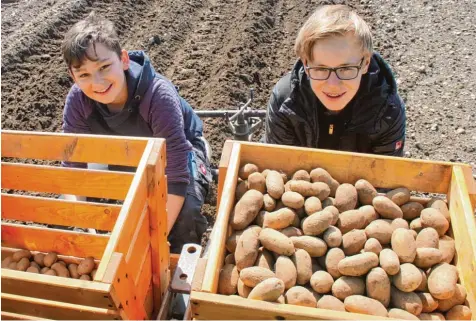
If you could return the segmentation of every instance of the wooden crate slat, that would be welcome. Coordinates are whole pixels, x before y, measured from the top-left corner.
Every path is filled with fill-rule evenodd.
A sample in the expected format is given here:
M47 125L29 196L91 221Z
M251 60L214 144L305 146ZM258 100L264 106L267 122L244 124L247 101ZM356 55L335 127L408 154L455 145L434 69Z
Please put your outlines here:
M126 253L125 260L133 273L133 278L136 285L137 283L140 272L140 268L145 260L148 253L150 247L149 220L149 215L147 207L145 207L140 218L138 222L135 226L135 231L129 243L129 247Z
M381 320L385 318L375 316L336 311L291 305L274 303L256 300L250 300L242 298L194 291L191 293L192 317L197 320Z
M21 131L11 131L3 130L1 133L1 153L2 157L9 157L26 158L48 160L61 160L75 162L83 162L136 166L139 162L147 142L146 138L115 136L89 135L85 134L44 133Z
M137 292L137 289L134 284L130 269L124 259L124 255L121 253L114 252L109 261L104 278L102 281L106 283L112 284L114 294L120 302L119 308L124 310L129 319L138 320L146 320L148 317L143 304L139 299Z
M2 235L1 234L2 246L24 249L28 249L33 251L48 252L53 251L68 256L85 257L92 256L97 259L101 259L109 239L109 236L105 235L82 233L22 225L6 223L2 223L1 229Z
M138 295L140 301L143 302L147 295L149 289L152 284L152 270L151 251L149 247L144 257L144 259L138 271L139 272L138 276L136 280L137 295Z
M217 292L219 272L223 264L226 238L227 237L229 217L231 211L234 205L234 196L236 184L240 162L241 146L240 144L234 144L231 152L228 173L232 175L227 175L223 187L223 193L212 234L212 241L210 245L207 267L202 285L202 291L213 293Z
M267 169L281 169L289 175L300 169L312 170L317 167L321 167L325 169L336 179L341 183L346 182L355 183L358 179L362 178L367 180L377 187L388 188L394 188L404 186L412 190L417 190L421 192L428 192L446 194L449 188L452 166L457 165L470 169L470 165L451 163L409 159L376 155L351 153L286 146L241 142L242 151L241 164L249 162L256 164L262 170ZM473 183L471 189L476 188Z
M4 320L50 320L52 319L37 318L39 317L30 316L22 314L19 314L8 312L1 311L1 319Z
M113 302L109 294L112 285L105 283L95 282L37 274L11 270L6 269L2 269L2 280L1 278L2 293L7 293L22 296L32 297L61 302L90 306L107 309L113 309Z
M154 291L153 297L154 301L154 314L158 313L162 299L168 287L170 274L169 269L169 248L167 238L168 230L167 211L166 207L167 197L167 181L164 169L166 165L166 152L165 145L159 142L155 142L150 153L143 153L148 156L147 163L146 174L148 185L148 194L147 192L150 220L151 253L152 267L152 280Z
M1 193L1 200L2 205L1 210L2 218L28 222L29 221L38 223L80 227L81 228L93 228L101 230L111 231L113 228L121 207L120 205L85 202L69 201L61 199L56 199Z
M476 268L476 226L473 209L468 194L467 188L462 169L458 166L454 166L452 174L451 186L449 192L449 208L451 219L451 224L455 241L456 252L456 263L459 273L459 277L467 292L467 298L474 315L476 311L476 278L475 274Z
M41 318L64 320L76 320L80 319L95 320L113 320L119 318L119 313L114 310L98 308L61 302L16 295L2 293L1 296L2 310L15 313L37 316Z
M81 169L13 163L2 163L1 168L2 188L61 194L71 194L76 195L123 200L125 197L134 176L133 173Z
M135 224L139 219L143 209L146 204L147 196L147 189L145 171L147 161L146 157L143 157L138 167L131 184L128 192L121 209L114 228L111 234L110 239L104 252L102 260L95 277L95 281L100 281L104 278L107 266L114 252L126 253L129 247L128 245L135 229ZM153 147L153 141L149 141L143 154L148 155ZM120 245L121 249L118 248Z

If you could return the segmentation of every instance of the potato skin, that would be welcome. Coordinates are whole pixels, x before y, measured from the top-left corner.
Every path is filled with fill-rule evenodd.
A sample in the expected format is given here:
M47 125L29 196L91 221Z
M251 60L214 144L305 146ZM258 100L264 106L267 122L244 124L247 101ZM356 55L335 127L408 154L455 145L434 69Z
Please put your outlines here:
M234 253L236 265L239 271L247 267L253 266L258 256L259 242L259 235L261 231L260 227L253 225L244 230L237 243L236 249Z
M376 196L373 200L372 204L381 217L388 219L392 219L401 218L403 217L403 213L400 207L396 204L390 199L384 196Z
M365 229L366 234L368 239L369 238L374 238L378 240L381 245L386 245L390 243L391 241L392 233L393 233L391 225L389 222L382 219L377 219L369 224Z
M369 272L366 277L366 293L368 297L377 300L382 303L385 307L389 307L391 287L390 280L386 272L380 267L376 267Z
M438 300L437 302L437 306L440 311L445 312L449 310L456 305L463 305L466 299L467 294L466 290L462 285L458 284L457 283L456 288L454 295L451 298L443 300ZM431 312L433 311L428 311Z
M334 281L332 288L332 293L337 299L343 300L349 296L354 295L363 295L365 292L365 284L362 278L356 277L343 276Z
M328 211L324 210L314 214L304 219L302 223L302 229L304 234L307 235L316 236L322 233L330 226L332 219L332 214Z
M412 263L416 256L416 242L412 234L409 230L401 228L397 228L392 234L391 240L391 244L393 251L397 254L399 259L401 263Z
M276 277L282 280L284 284L286 290L296 285L297 279L297 271L296 267L290 257L284 256L280 256L276 259L275 268Z
M234 230L243 230L255 219L264 203L263 194L255 190L248 190L243 196L237 203L234 209L230 224Z
M239 230L241 231L233 231L233 233L228 237L225 245L227 250L231 253L234 253L236 249L237 243L241 235L243 234L244 230Z
M269 251L264 248L260 248L258 251L258 256L254 265L260 267L265 268L272 271L274 266L275 262L273 255Z
M14 262L13 262L13 258L12 256L8 256L2 260L1 267L4 268L8 268L8 266L12 263L16 263Z
M87 257L80 262L77 269L78 274L81 276L81 275L90 274L93 269L95 268L95 264L94 259L93 257Z
M358 197L356 188L352 184L344 183L339 186L336 191L334 206L338 209L340 213L351 210L355 209L357 202Z
M55 262L50 268L56 272L58 276L62 277L66 277L69 278L70 276L69 270L62 264L58 262Z
M305 211L308 216L318 212L322 210L322 204L318 197L312 196L308 198L305 201L304 205Z
M404 310L412 314L417 316L421 313L422 309L422 303L419 297L416 293L412 292L403 292L392 286L391 291L391 298L390 302L393 307Z
M306 251L312 257L320 257L326 254L327 250L327 245L324 241L317 237L309 236L298 236L296 237L291 237L291 241L293 242L295 249L302 249Z
M357 191L359 202L364 205L371 205L373 200L377 195L378 194L376 190L371 183L366 180L362 179L360 179L355 183L355 187Z
M449 227L449 223L447 219L436 209L432 208L427 208L422 210L420 218L421 218L421 223L423 228L427 227L431 227L435 229L438 233L440 237L444 236L447 231Z
M343 275L352 276L361 276L365 274L373 268L378 266L379 262L378 256L375 253L369 252L368 253L364 253L351 256L346 258L342 260L338 263L338 268L339 272Z
M368 298L362 295L353 295L348 297L344 299L344 304L346 311L357 313L361 313L366 314L387 317L388 313L385 307L378 301L371 298Z
M418 267L423 269L427 269L431 267L436 264L440 263L442 259L442 253L439 249L433 248L417 248L416 252L416 256L414 262L414 264Z
M28 257L26 256L24 256L20 258L20 259L16 264L16 269L19 271L26 271L30 266L30 262Z
M323 235L323 238L328 247L332 248L333 247L339 247L342 243L342 234L340 230L337 227L333 226L329 226L326 230Z
M446 313L446 319L449 320L471 320L472 314L471 310L467 306L463 305L457 305L452 308Z
M434 311L438 308L441 303L433 298L430 293L424 292L416 292L416 293L419 297L422 303L422 312L425 313L430 313ZM441 311L445 311L447 310L443 310Z
M357 254L363 249L367 240L366 234L364 230L357 230L355 229L343 235L342 240L342 247L346 256Z
M386 196L396 204L399 206L401 206L410 201L410 191L408 188L402 187L401 188L397 188L388 192Z
M244 284L241 280L242 279L238 279L237 287L237 291L240 297L247 298L252 289L252 288L249 287L245 285Z
M264 177L261 173L257 172L253 172L255 173L250 174L247 180L248 182L248 188L249 190L253 189L258 191L263 194L266 193L266 181Z
M436 299L441 300L450 299L454 294L456 290L456 286L458 278L458 274L455 266L451 265L447 263L441 263L432 267L431 271L428 278L428 288L431 295Z
M218 293L226 295L231 295L237 293L237 285L239 277L239 273L237 267L231 264L226 264L220 272L218 288Z
M258 267L254 266L253 267L249 267L244 269L239 272L239 277L245 285L252 288L254 287L259 283L269 278L276 277L274 273L270 270L262 267Z
M38 268L34 266L31 266L27 268L26 271L26 272L35 273L39 274L40 272Z
M445 236L439 238L438 247L438 248L442 253L442 262L451 263L453 260L455 253L455 241L450 237L445 235Z
M263 199L263 208L264 210L269 212L273 211L276 207L276 200L272 198L269 194L264 194Z
M431 208L437 209L447 220L449 223L451 220L451 219L447 204L446 202L442 200L436 199L428 204L428 207Z
M270 170L267 175L266 178L266 186L268 194L275 199L280 199L284 192L284 182L283 178L280 173L274 170Z
M297 214L293 210L289 208L285 207L280 209L273 212L269 212L264 215L263 228L283 229L291 225L295 219Z
M237 201L241 199L244 194L248 191L248 182L247 180L243 180L239 182L238 182L236 187L235 190L235 201Z
M291 288L285 293L285 302L288 304L315 308L317 306L317 302L314 296L311 291L310 291L304 287L300 286L295 286Z
M259 236L259 240L263 246L265 248L277 254L282 255L291 256L295 251L293 243L290 238L287 237L283 234L275 230L269 228L265 228L261 230Z
M446 320L445 316L443 314L439 313L422 313L419 315L419 319L422 320Z
M313 290L320 294L324 294L329 292L331 291L334 280L330 274L328 272L324 271L317 271L312 274L310 281L310 284Z
M418 233L416 240L416 244L417 248L433 248L438 249L439 245L439 234L434 228L428 227L423 229Z
M27 258L28 260L30 259L32 255L30 251L22 249L22 250L15 251L12 256L12 261L14 262L18 262L23 258Z
M420 271L413 264L409 263L405 263L400 266L400 270L393 278L393 283L400 291L407 292L412 292L416 290L422 281L422 277Z
M327 253L324 260L326 270L332 275L334 279L340 278L342 274L339 271L338 266L339 262L345 259L345 255L343 251L339 248L331 248Z
M418 217L420 217L421 212L424 208L423 205L417 202L409 202L407 203L402 205L401 208L403 214L403 218L407 220L412 220Z
M71 278L78 279L79 279L80 276L77 271L78 265L73 263L68 265L68 268Z
M379 253L379 258L380 266L385 270L388 275L394 275L398 273L400 269L400 264L398 256L393 250L389 249L384 249Z
M325 295L317 301L317 308L332 310L345 312L345 307L343 302L335 297L331 295Z
M382 247L380 243L377 239L373 238L371 238L367 240L364 246L364 252L372 252L378 255L379 255L382 250Z
M302 170L302 169L295 172L292 177L292 180L303 180L309 182L310 182L311 178L310 179L310 175L306 170Z
M380 218L379 214L377 213L372 205L364 205L359 208L359 211L362 212L362 213L364 217L364 224L363 228L367 227L370 223Z
M365 221L365 217L363 216L361 211L357 210L350 210L339 214L339 217L337 223L337 227L341 230L342 234L345 234L350 231L354 229L361 229L364 227Z
M254 164L248 163L246 164L240 168L238 174L240 179L244 180L248 179L248 178L252 173L259 172L258 166L257 166Z
M308 252L302 249L296 249L295 253L291 258L296 267L297 273L297 284L304 285L309 282L312 275L312 261L310 256Z
M46 254L44 258L43 257L43 262L44 266L49 267L50 267L56 262L58 258L57 259L57 254L55 252L51 252L47 254Z
M284 292L284 282L277 278L271 278L265 280L254 287L252 291L248 294L248 299L267 301L271 302L275 302Z
M294 209L298 209L304 206L304 197L300 194L296 192L290 191L286 192L284 192L281 198L282 201L284 205L290 208Z
M400 309L393 308L388 311L388 317L397 319L410 320L420 320L419 318L408 312L404 310Z

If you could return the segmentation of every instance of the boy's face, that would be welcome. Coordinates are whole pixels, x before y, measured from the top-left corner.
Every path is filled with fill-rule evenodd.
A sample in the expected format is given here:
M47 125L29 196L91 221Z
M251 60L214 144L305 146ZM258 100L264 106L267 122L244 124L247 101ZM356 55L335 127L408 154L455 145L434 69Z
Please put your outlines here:
M71 66L70 72L73 79L86 96L103 104L125 105L127 98L127 86L124 71L129 68L129 59L127 51L123 50L120 58L117 53L109 49L101 43L95 43L95 52L92 44L87 50L87 56L91 57L97 61L92 61L86 58L78 68Z
M362 75L367 72L370 61L370 55L363 53L360 46L355 39L355 35L349 34L343 36L332 37L327 39L320 40L314 45L313 52L313 61L303 61L306 67L334 68L343 67L351 67L339 71L341 78L351 78L357 76L353 79L345 80L339 79L335 72L331 72L329 78L325 80L319 80L311 79L312 75L315 78L325 78L326 74L326 70L305 70L309 77L311 86L314 93L327 109L334 111L340 111L347 105L356 94L359 88ZM360 70L352 67L361 67Z

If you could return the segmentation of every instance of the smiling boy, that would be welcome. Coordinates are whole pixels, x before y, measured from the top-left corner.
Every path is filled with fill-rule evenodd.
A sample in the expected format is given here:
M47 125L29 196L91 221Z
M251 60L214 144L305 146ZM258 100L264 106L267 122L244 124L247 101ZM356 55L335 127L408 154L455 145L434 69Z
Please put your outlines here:
M390 68L380 55L373 51L370 29L363 19L347 6L341 5L332 5L319 7L309 18L302 27L295 42L295 51L299 59L291 72L280 79L273 89L268 106L264 141L268 143L398 156L402 156L405 139L405 111L403 102L398 94L395 80Z
M172 253L180 253L182 246L187 243L200 243L201 238L207 227L207 220L200 212L208 191L211 175L207 152L207 144L202 135L202 123L188 103L180 96L171 82L154 71L146 54L140 51L128 52L121 48L113 23L92 14L84 20L78 22L66 33L62 46L63 56L74 83L66 98L63 121L63 132L68 133L81 133L166 138L167 165L166 170L168 189L167 206L169 239ZM64 166L85 168L87 164L64 162ZM67 196L71 199L85 199L79 196Z

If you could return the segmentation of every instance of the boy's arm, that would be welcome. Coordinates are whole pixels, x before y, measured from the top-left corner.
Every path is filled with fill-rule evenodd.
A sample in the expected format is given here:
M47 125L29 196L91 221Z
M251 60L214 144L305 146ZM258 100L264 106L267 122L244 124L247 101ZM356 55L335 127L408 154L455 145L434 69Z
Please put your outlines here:
M372 153L377 154L391 156L403 156L403 152L405 141L406 117L404 103L398 95L394 95L388 104L387 109L382 119L379 132L375 137L372 143Z
M154 137L165 138L166 142L167 166L165 170L168 181L168 198L167 202L168 220L168 231L170 231L176 220L182 208L185 198L189 182L188 155L192 149L191 144L186 140L184 129L184 122L179 98L176 92L170 85L164 82L158 83L153 96L149 113L149 121Z
M272 92L268 103L265 124L265 131L264 142L269 144L294 145L295 139L292 126L289 121L279 110L281 106L282 102L279 98L278 85L274 87Z

